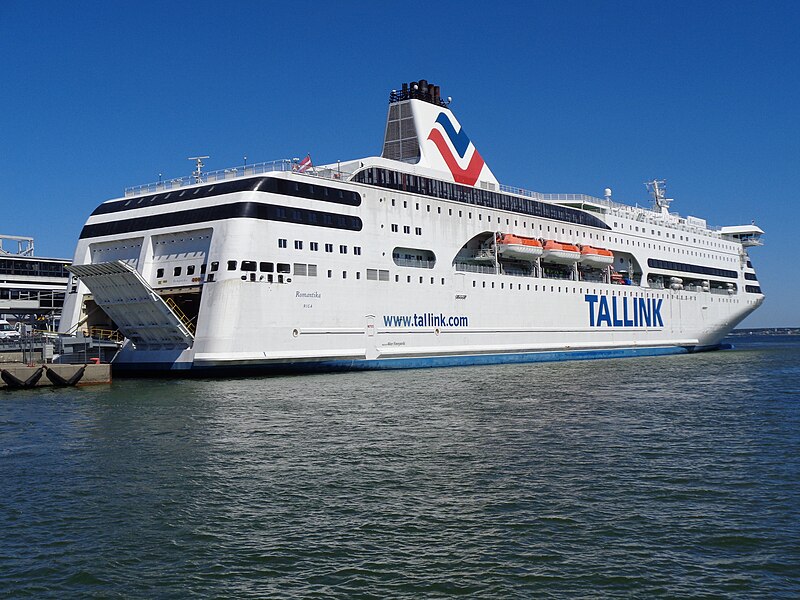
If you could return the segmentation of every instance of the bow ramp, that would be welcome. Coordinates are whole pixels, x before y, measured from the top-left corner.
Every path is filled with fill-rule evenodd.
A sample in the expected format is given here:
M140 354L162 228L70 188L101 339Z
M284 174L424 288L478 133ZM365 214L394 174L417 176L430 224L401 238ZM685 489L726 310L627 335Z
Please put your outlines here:
M135 269L120 261L103 263L71 266L67 269L82 280L91 292L95 301L117 325L121 333L140 349L191 348L194 339L191 322L184 323L176 312L169 305L142 277Z

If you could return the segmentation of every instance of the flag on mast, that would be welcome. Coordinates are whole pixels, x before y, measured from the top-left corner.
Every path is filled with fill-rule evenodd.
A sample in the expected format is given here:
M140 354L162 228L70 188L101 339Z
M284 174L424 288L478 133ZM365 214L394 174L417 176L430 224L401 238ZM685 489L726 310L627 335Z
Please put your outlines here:
M299 173L303 173L312 168L313 168L312 160L311 159L310 154L306 154L308 155L298 163L295 166L294 170Z

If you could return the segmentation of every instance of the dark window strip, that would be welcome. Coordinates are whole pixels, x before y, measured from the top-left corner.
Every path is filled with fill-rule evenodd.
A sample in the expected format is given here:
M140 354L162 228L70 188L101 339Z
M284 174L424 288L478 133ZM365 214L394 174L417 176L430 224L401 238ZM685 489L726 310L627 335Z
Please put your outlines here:
M194 188L186 188L167 191L156 194L125 199L102 204L93 211L92 215L107 214L193 200L244 191L272 193L358 207L361 203L361 196L356 192L300 181L271 177L261 177L216 183Z
M0 259L0 275L11 275L41 277L69 277L69 273L66 271L64 262L42 262L38 260L28 261L24 261L12 259Z
M248 218L271 221L294 223L313 226L358 231L362 230L362 221L358 217L318 211L251 202L239 202L215 206L103 223L85 225L80 234L81 239L135 232L235 218Z
M744 275L745 279L752 281L757 281L757 277L755 273L746 272Z
M648 267L690 273L699 274L736 279L738 278L737 273L734 271L723 269L683 263L653 259L648 259Z
M746 287L745 285L746 292L750 293L754 293L761 294L762 292L760 286L755 286L747 285Z
M512 212L575 224L610 230L612 229L600 219L584 211L525 198L521 198L507 194L442 181L373 167L360 171L354 176L353 181L430 197L461 202L468 204Z
M41 288L38 287L29 289L48 289L47 286L51 286L56 287L63 286L65 282L69 277L69 272L65 276L57 278L50 278L53 279L63 279L64 281L54 281L50 282L44 281L37 281L9 279L0 279L0 287L10 286L14 285L19 286L45 286Z

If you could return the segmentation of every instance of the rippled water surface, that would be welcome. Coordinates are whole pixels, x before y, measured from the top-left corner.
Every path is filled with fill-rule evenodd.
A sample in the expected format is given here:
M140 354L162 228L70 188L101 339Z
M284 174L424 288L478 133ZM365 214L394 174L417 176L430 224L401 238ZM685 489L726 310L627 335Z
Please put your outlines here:
M119 380L110 386L0 394L0 596L63 597L278 597L419 598L463 595L483 598L668 597L800 597L800 338L737 338L737 351L685 356L563 363L207 381Z

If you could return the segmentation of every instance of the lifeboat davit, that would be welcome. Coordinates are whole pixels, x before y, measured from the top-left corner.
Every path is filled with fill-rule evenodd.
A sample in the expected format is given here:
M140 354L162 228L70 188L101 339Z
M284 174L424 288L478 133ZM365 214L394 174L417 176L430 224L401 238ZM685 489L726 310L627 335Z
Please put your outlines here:
M561 264L571 264L577 262L581 256L580 250L574 245L561 243L551 240L547 240L544 246L542 258L544 261Z
M581 254L580 261L583 265L594 268L603 268L613 264L614 260L614 256L612 252L606 249L592 247L590 246L583 246L581 249Z
M513 235L514 234L498 234L496 239L497 253L503 257L516 259L533 261L543 254L542 244L536 239Z

